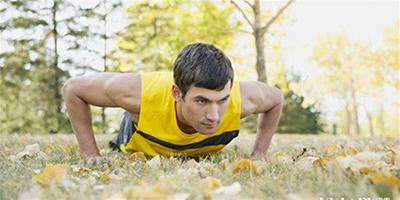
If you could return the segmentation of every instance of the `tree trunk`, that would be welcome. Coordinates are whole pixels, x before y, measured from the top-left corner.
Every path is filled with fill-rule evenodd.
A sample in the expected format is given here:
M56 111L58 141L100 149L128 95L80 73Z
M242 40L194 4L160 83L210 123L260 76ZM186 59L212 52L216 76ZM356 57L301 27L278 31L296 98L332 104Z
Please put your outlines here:
M56 113L57 119L56 130L51 130L52 133L56 133L59 132L61 124L61 118L62 98L60 90L61 88L60 78L62 75L62 71L58 66L58 56L59 58L58 49L58 42L57 21L56 16L58 8L58 2L59 1L55 0L53 1L52 12L52 21L53 23L52 32L54 39L54 53L53 64L53 68L55 71L53 79L53 83L54 95L56 106Z
M103 36L104 42L103 49L104 53L103 58L103 66L104 72L106 72L108 71L107 62L107 25L107 15L106 0L103 0L104 11L103 20ZM102 121L103 133L106 133L107 131L106 113L106 109L107 108L103 107L101 113Z
M345 125L346 133L347 135L351 135L351 114L349 106L350 108L350 106L348 102L346 101L345 109L346 115L346 120Z
M360 134L359 120L358 113L358 108L356 98L355 90L354 85L354 81L352 76L351 74L350 83L350 89L352 101L353 110L354 114L354 118L355 132L357 135L358 137Z
M371 114L367 111L366 112L369 124L369 127L370 137L373 137L374 135L373 121L372 118Z
M385 126L384 116L385 114L383 101L380 106L379 122L380 125L381 135L384 135L386 130L385 131Z
M266 70L265 64L264 43L264 34L262 30L261 19L260 5L260 1L259 0L255 0L254 3L254 25L253 34L255 39L256 53L256 70L258 78L258 82L259 81L266 83L267 83Z

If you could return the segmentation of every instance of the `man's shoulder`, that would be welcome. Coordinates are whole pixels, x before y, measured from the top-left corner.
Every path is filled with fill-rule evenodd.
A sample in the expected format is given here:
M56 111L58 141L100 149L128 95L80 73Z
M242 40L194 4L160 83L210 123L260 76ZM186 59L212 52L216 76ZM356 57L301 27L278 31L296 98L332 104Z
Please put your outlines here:
M142 108L147 107L155 107L151 105L162 105L168 102L172 97L171 90L173 83L173 76L171 72L149 72L141 74L141 101L142 99L141 106Z

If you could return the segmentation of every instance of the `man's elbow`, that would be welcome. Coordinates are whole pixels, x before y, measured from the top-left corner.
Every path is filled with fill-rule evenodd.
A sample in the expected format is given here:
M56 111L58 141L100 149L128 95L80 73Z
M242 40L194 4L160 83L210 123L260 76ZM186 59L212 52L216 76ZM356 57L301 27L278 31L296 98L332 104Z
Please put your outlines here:
M77 92L78 85L77 81L73 78L70 78L72 79L68 79L63 85L63 87L62 89L65 100L68 101L69 98L75 95L76 95L76 90Z
M281 90L277 88L273 88L273 93L272 98L273 104L274 106L283 107L284 101L284 96Z

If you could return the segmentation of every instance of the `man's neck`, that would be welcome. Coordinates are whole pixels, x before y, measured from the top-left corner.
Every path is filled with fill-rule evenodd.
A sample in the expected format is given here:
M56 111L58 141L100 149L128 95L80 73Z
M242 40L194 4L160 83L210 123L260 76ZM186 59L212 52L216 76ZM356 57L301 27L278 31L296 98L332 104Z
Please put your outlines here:
M194 128L189 125L187 125L187 123L184 119L182 112L182 109L180 104L176 102L175 103L175 108L176 118L177 124L180 130L185 133L190 134L196 133L197 132Z

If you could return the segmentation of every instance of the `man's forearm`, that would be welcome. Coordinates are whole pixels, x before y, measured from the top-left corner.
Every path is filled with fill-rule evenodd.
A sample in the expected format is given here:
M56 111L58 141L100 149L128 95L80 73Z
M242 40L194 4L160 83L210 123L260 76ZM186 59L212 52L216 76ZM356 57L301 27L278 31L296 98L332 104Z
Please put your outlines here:
M278 104L277 104L269 110L263 113L260 113L258 117L257 124L257 134L255 142L251 156L254 157L258 157L264 155L264 154L268 149L270 145L274 132L278 124L281 113L282 112L283 102L282 102Z
M90 109L89 105L84 101L77 96L72 93L65 92L66 104L67 109L71 124L74 132L79 144L81 156L84 158L95 156L100 156L96 143L92 127L92 123Z

